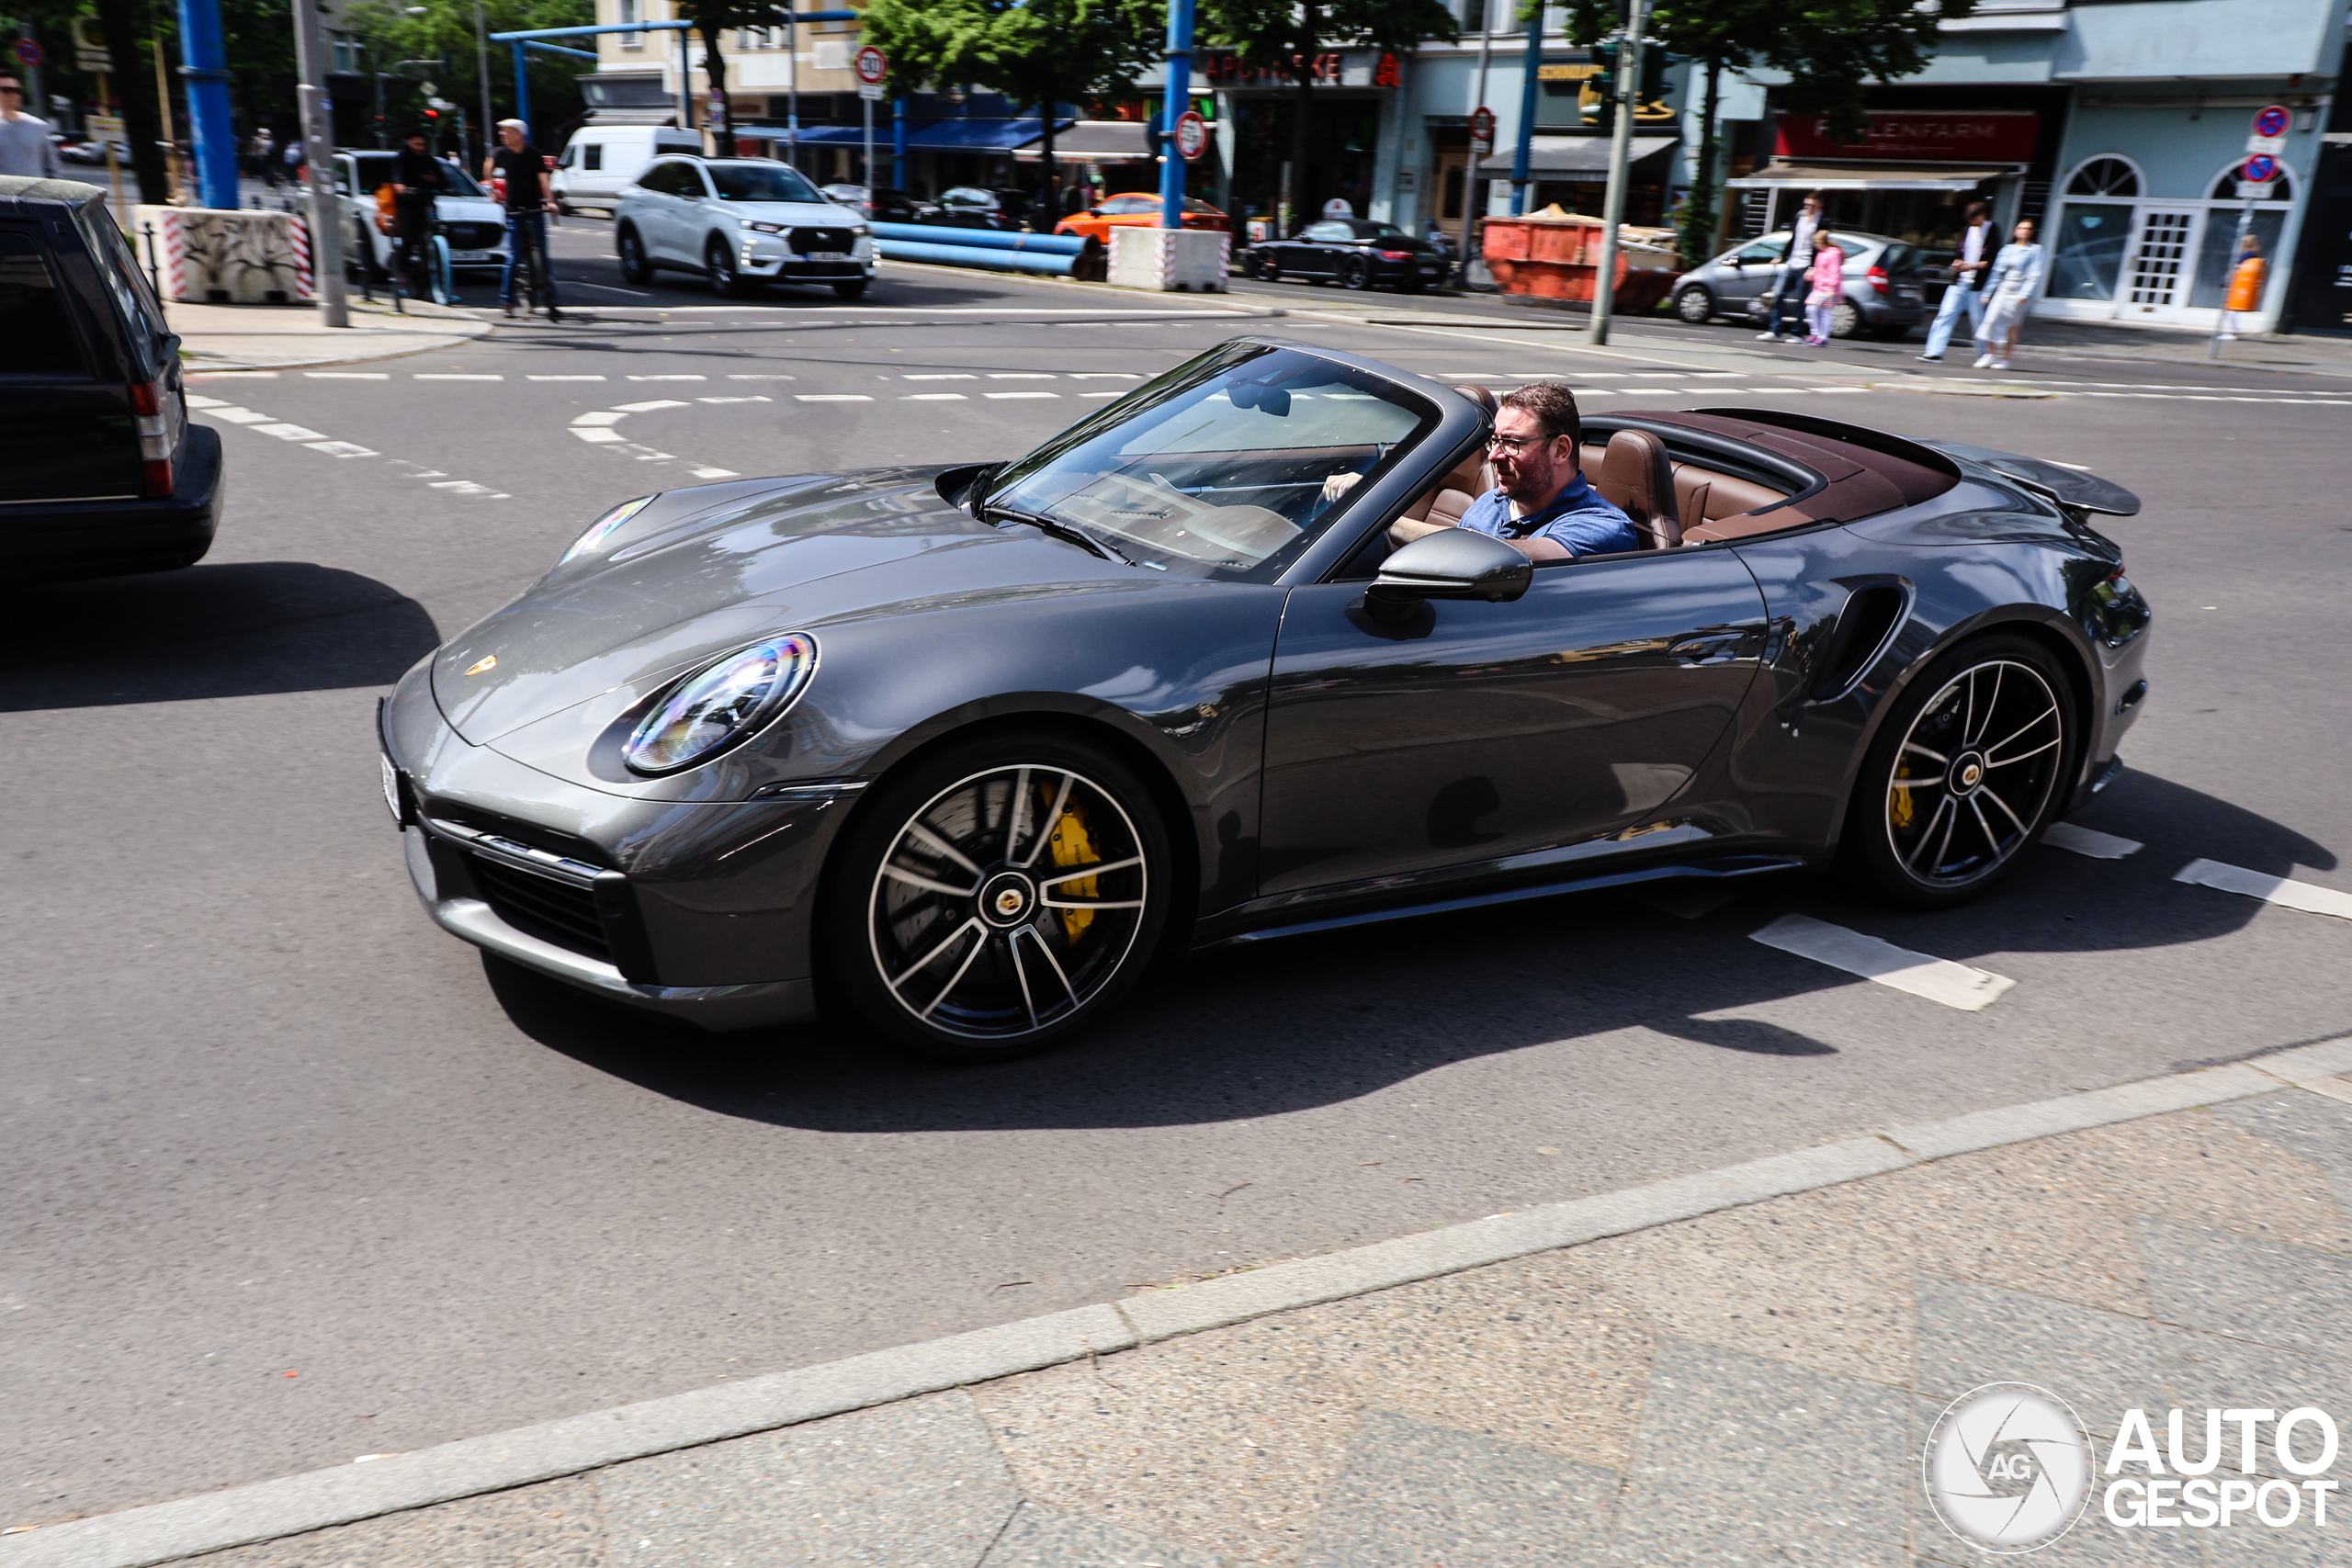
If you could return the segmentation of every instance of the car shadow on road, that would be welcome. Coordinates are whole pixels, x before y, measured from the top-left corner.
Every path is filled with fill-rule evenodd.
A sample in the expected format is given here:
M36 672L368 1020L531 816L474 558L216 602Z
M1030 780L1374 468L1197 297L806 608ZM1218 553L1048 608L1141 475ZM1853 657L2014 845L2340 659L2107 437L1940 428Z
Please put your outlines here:
M0 712L19 712L390 684L439 642L440 634L424 606L387 584L351 571L298 560L200 565L176 571L58 585L20 593L0 634Z
M1345 1101L1469 1059L1640 1028L1739 1055L1767 1076L1819 1076L1841 1051L1783 1022L1730 1015L1854 983L1849 976L1746 939L1781 914L1797 910L1962 963L1997 953L2095 953L2209 942L2242 929L2263 905L2170 878L2199 853L2278 874L2335 865L2335 854L2301 833L2216 798L2144 773L2128 773L2084 818L2107 832L2146 837L2150 847L2125 860L2098 862L2043 846L1980 902L1928 914L1894 908L1834 879L1786 875L1746 885L1730 901L1686 919L1613 892L1595 892L1326 933L1196 956L1156 970L1095 1030L1068 1047L1026 1060L957 1069L908 1063L853 1023L822 1023L721 1037L626 1013L492 960L492 989L515 1025L546 1046L651 1091L725 1115L802 1128L862 1132L1163 1126L1235 1121ZM1929 1006L1921 1029L1945 1026Z

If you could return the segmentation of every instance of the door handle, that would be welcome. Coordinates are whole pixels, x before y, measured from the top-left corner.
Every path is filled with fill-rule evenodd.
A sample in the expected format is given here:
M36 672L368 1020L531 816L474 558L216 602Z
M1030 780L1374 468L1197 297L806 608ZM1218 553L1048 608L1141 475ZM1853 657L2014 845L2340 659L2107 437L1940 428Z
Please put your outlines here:
M1668 650L1669 657L1690 664L1755 656L1759 634L1750 627L1703 633L1683 637L1671 644Z

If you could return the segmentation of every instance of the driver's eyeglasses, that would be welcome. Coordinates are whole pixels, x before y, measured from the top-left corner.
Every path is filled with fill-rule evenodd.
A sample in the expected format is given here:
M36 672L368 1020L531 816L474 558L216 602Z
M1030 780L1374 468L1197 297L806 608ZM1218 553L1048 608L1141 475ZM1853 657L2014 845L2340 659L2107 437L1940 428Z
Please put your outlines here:
M1507 454L1515 456L1522 449L1530 446L1538 445L1551 438L1543 436L1510 436L1497 434L1489 437L1487 446L1488 450L1499 450Z

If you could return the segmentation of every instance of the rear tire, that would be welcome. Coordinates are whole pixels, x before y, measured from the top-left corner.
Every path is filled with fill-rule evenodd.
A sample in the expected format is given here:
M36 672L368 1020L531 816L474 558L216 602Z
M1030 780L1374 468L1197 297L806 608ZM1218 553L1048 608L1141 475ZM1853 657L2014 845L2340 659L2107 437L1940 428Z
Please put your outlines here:
M1679 319L1688 324L1703 325L1712 320L1716 313L1714 302L1711 293L1703 285L1690 285L1679 291L1675 298L1675 310Z
M1279 264L1272 255L1259 259L1254 274L1259 280L1272 284L1281 282L1283 274Z
M1944 654L1897 698L1866 756L1849 810L1843 850L1849 866L1892 900L1916 908L1947 908L1973 899L2005 874L2064 806L2079 744L2072 688L2052 655L2037 641L1996 633Z
M1171 897L1172 868L1167 831L1148 791L1123 762L1090 744L1046 733L1007 732L957 746L885 783L859 809L832 854L823 902L827 976L870 1026L919 1055L951 1064L1002 1060L1039 1051L1092 1023L1135 983L1159 945Z
M1353 291L1363 291L1371 288L1373 281L1369 265L1364 258L1351 255L1341 262L1339 273L1339 280L1345 288Z
M1860 335L1863 328L1862 317L1859 310L1849 300L1840 299L1832 308L1830 336L1839 339L1850 339Z

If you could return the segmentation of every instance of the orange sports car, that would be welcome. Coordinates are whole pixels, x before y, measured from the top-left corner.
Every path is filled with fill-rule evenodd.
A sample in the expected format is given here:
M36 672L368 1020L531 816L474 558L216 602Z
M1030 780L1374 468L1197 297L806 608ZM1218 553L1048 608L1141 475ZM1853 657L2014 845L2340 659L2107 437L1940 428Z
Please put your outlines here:
M1093 238L1107 247L1110 230L1115 226L1159 227L1162 211L1162 200L1156 193L1128 193L1109 197L1089 210L1073 214L1056 224L1055 233ZM1183 227L1232 232L1229 216L1203 201L1188 197L1184 203Z

